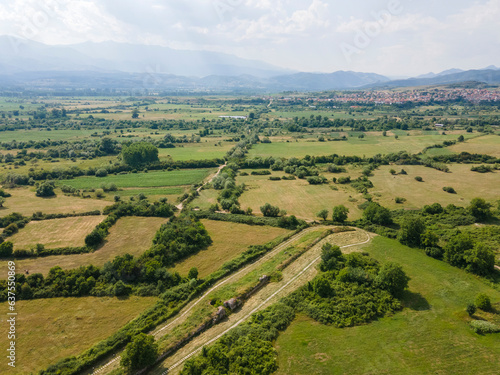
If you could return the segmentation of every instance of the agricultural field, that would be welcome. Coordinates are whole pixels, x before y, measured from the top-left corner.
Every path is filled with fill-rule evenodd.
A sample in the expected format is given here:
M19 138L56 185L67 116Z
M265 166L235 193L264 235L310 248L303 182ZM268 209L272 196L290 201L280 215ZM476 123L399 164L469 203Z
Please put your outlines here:
M31 273L40 273L47 275L50 269L56 266L60 266L64 269L73 269L83 266L93 265L98 266L102 266L107 262L111 261L117 256L128 254L139 256L151 246L154 235L161 225L165 223L167 219L159 218L125 217L118 220L116 224L110 229L110 233L103 245L93 253L53 256L31 259L20 259L16 261L18 269L27 270ZM0 267L3 267L0 273L0 277L6 277L7 261L1 260ZM15 236L11 238L17 247L17 242L14 241L18 235L22 240L28 240L33 241L35 237L20 237L24 229ZM69 236L73 237L73 232L66 232L53 239L65 239ZM47 221L29 223L28 225L46 223ZM85 234L90 233L93 227L87 230ZM60 220L69 220L67 219L57 219Z
M56 190L56 197L44 198L36 197L34 189L19 187L14 189L7 189L5 190L13 196L7 198L2 208L0 208L0 218L15 212L19 213L25 216L30 216L36 212L42 212L45 214L82 213L96 210L100 210L109 205L109 202L95 199L83 199L79 197L66 196Z
M490 155L495 157L500 158L500 137L497 133L497 135L488 135L468 140L468 141L449 147L449 150L456 153L465 152L473 153Z
M151 297L134 297L125 299L102 297L40 299L31 301L18 301L16 307L21 313L16 317L18 333L16 349L19 360L16 367L16 374L25 375L36 373L63 358L76 355L109 336L156 302L157 298ZM7 347L7 335L2 335L0 342L1 347ZM2 311L7 309L6 302L0 304Z
M59 185L68 185L78 189L88 189L97 188L102 184L114 184L119 188L126 188L137 187L142 188L182 186L196 184L202 182L214 170L206 169L191 169L166 172L160 171L151 171L147 173L133 173L114 175L109 175L101 178L92 176L86 177L80 177L70 180L60 180Z
M29 249L37 244L41 244L50 249L54 248L69 247L80 247L85 245L85 237L106 217L102 216L85 216L81 217L73 217L40 221L32 221L8 240L13 241L15 249Z
M330 141L320 142L316 140L298 139L296 141L282 142L275 142L267 144L259 144L253 147L249 153L250 157L284 157L288 158L292 156L302 158L307 155L316 156L336 154L350 156L362 156L369 157L379 154L385 154L394 153L400 151L406 151L410 153L417 153L429 146L446 141L455 140L458 138L458 134L448 134L444 135L436 134L413 134L410 132L403 132L404 135L398 135L398 140L393 136L369 135L362 138L354 137L348 137L348 141ZM467 137L467 133L463 132L464 137Z
M260 214L260 207L267 203L277 206L281 209L286 210L288 214L295 215L301 219L312 220L317 220L316 214L323 209L327 209L331 212L332 207L342 204L349 208L350 212L349 219L358 219L361 215L361 211L357 206L364 202L363 196L354 189L348 185L341 185L330 182L329 184L317 185L311 185L304 179L272 181L268 178L272 176L284 176L285 172L273 172L271 176L239 176L237 179L238 183L243 183L247 186L247 190L243 194L240 199L241 204L244 209L250 206L255 214ZM358 169L351 169L346 173L334 174L326 173L321 174L331 181L333 177L351 176L353 179L358 177L362 172Z
M461 206L467 206L473 198L481 197L489 201L494 202L499 199L500 173L496 171L492 173L481 174L470 170L473 165L467 164L455 164L449 166L451 172L447 173L421 166L383 166L374 171L374 176L370 178L374 185L371 192L374 196L374 200L385 206L393 209L398 208L418 208L438 202L444 206L450 204ZM395 169L398 173L403 168L408 175L391 175L390 169ZM451 194L443 191L443 187L453 187L457 194ZM406 203L400 204L395 203L395 197L401 197L406 199ZM423 181L419 182L414 179L418 176L422 177Z
M234 258L243 252L247 250L250 245L262 245L277 237L286 235L289 231L279 228L264 226L253 226L242 224L217 221L203 220L201 221L211 236L213 243L210 247L176 265L173 271L177 271L183 276L187 275L188 271L193 267L197 268L199 272L199 277L203 278L221 267L226 261Z
M500 350L498 335L477 335L468 326L469 319L464 308L479 292L487 293L493 301L500 302L500 292L468 273L428 257L418 250L408 248L393 240L377 237L363 249L380 262L394 261L402 265L406 273L411 277L409 289L404 298L404 311L361 326L341 329L322 325L300 315L285 332L280 335L275 345L278 352L279 367L278 374L302 374L306 373L323 374L341 373L402 374L416 374L433 373L466 375L476 373L493 374L497 372Z
M174 160L199 160L222 159L231 148L234 147L234 143L226 142L220 142L220 140L212 140L211 138L210 142L190 143L180 146L179 145L174 148L162 149L159 150L159 156L161 161L170 157Z

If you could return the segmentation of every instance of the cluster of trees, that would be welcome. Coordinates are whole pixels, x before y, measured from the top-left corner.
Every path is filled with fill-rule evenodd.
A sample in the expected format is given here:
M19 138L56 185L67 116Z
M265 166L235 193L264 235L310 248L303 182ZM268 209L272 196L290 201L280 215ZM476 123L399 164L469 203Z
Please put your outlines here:
M336 223L343 223L347 220L349 212L349 209L343 205L338 205L333 208L332 213L332 221ZM329 213L330 212L326 209L322 209L324 210L319 211L316 216L324 220L327 220Z
M121 156L124 163L130 166L137 167L148 164L159 162L158 154L158 150L153 144L146 142L139 142L123 146Z

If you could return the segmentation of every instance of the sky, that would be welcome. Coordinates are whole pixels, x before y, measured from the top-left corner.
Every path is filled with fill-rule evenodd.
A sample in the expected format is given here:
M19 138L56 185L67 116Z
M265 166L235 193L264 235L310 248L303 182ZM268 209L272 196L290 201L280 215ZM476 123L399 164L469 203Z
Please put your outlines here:
M500 0L370 0L101 0L0 0L0 35L12 35L48 44L69 44L90 41L97 42L108 41L160 45L178 49L208 50L233 54L243 58L259 60L291 70L310 72L329 72L344 70L379 73L393 77L410 76L454 68L468 69L483 68L489 65L500 65Z

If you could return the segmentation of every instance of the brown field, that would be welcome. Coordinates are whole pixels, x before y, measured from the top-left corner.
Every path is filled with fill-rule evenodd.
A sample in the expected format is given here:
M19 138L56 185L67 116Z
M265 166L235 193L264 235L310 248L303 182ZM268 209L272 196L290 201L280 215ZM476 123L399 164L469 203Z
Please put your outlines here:
M342 204L349 208L350 212L349 219L356 219L361 216L361 212L357 206L365 201L361 195L348 185L341 185L331 182L333 177L337 177L350 175L353 179L359 177L359 171L351 171L348 173L334 174L322 173L331 183L323 185L311 185L305 180L299 179L291 181L270 181L268 176L242 176L238 177L237 182L246 184L248 188L243 194L240 199L241 207L245 209L250 206L253 210L254 214L260 215L260 207L266 203L269 203L287 211L288 214L292 214L302 219L311 220L317 220L316 214L323 209L328 209L331 215L332 207ZM281 176L286 175L282 172L273 172L273 176ZM332 190L331 186L336 188L339 190Z
M149 248L155 233L166 220L161 218L123 217L110 229L110 233L104 245L94 253L73 255L53 256L35 259L24 259L16 260L16 265L19 270L28 270L32 273L41 273L46 275L52 267L59 266L65 269L72 269L88 265L102 266L107 262L113 260L116 256L128 253L137 256ZM7 261L0 261L0 277L5 279L7 274Z
M16 320L16 369L7 372L6 362L2 363L3 374L33 374L66 357L77 355L95 344L111 335L124 325L156 302L156 297L134 297L127 299L86 297L82 298L65 298L43 299L27 301L18 301L15 306L18 313ZM0 340L0 344L3 349L7 349L7 334L2 334ZM7 302L0 304L1 311L7 311Z
M206 220L202 220L202 222L211 236L213 243L208 249L200 252L175 266L172 270L179 272L182 276L186 276L189 270L193 267L197 267L199 272L199 277L205 277L219 268L224 263L234 258L241 253L248 249L249 245L257 245L266 243L275 238L290 233L285 229L266 226L253 226L235 223Z
M4 208L0 208L0 216L5 216L14 212L17 212L25 216L30 216L35 212L39 211L47 214L64 213L78 213L96 210L101 210L110 204L106 201L91 199L83 199L78 197L66 196L60 193L55 198L44 198L36 197L35 192L28 188L18 188L14 189L6 189L12 196L5 199Z
M454 204L458 206L466 206L474 197L480 197L490 201L497 201L500 197L500 172L481 174L470 170L473 165L457 164L449 166L451 173L447 173L421 166L383 166L374 172L374 176L370 178L375 187L369 191L374 195L374 200L389 208L419 208L436 202L443 205ZM399 171L404 168L408 174L393 176L389 173L390 168ZM446 186L453 187L458 194L448 194L441 189ZM394 197L402 197L408 200L403 204L395 204ZM423 177L423 182L416 182L415 176Z
M42 244L47 248L74 247L85 246L85 237L106 217L101 215L99 216L93 216L73 217L58 219L39 221L33 221L29 223L15 235L8 239L14 243L14 249L27 249L37 244Z

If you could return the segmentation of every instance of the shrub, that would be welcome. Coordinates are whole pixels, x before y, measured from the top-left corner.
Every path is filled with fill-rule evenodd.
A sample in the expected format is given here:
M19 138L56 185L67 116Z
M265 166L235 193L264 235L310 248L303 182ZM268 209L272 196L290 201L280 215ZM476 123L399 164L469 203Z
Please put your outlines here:
M278 217L280 213L280 211L279 207L273 206L271 204L267 203L264 206L260 207L260 209L262 213L265 217Z
M476 311L476 307L474 303L468 303L466 308L466 312L467 312L469 316L473 316Z
M54 183L52 182L47 181L43 183L36 189L36 196L41 197L48 197L55 196L54 189Z
M343 223L347 220L349 212L349 209L342 205L338 205L333 208L332 217L333 222Z
M349 176L347 177L341 177L337 179L337 182L340 184L349 184L351 181L351 177Z
M477 334L495 333L500 332L500 327L488 321L475 320L469 323L474 332L479 333Z
M406 198L401 197L397 197L396 196L395 201L397 204L401 204L405 202L406 202Z
M0 244L0 257L4 258L9 257L12 255L13 251L13 243L9 241L7 241Z
M444 252L442 248L436 247L426 247L425 250L426 255L436 259L442 259Z
M139 370L154 364L158 356L158 346L154 341L154 337L143 333L139 333L127 346L121 360L121 365L130 370Z
M281 177L273 176L272 176L268 178L270 179L268 180L275 181L281 181Z
M421 176L417 176L416 175L415 180L419 182L423 182L423 178Z
M102 169L98 169L95 173L95 176L98 177L106 177L108 174L107 170L103 168L100 168Z
M456 194L456 190L455 192L454 188L450 187L443 187L443 191L444 191L451 194Z
M484 311L488 311L491 310L491 302L489 296L483 293L479 294L478 294L475 300L475 303L476 307Z

